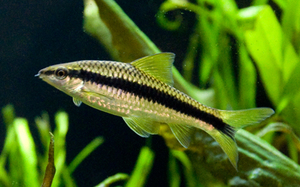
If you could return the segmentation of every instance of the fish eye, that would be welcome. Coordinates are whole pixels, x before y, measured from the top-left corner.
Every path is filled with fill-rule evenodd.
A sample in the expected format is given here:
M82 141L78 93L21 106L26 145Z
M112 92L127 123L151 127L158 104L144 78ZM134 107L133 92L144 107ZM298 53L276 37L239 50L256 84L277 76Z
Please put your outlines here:
M55 72L55 74L56 78L61 80L66 78L68 74L68 70L67 69L62 67L63 68L58 68Z

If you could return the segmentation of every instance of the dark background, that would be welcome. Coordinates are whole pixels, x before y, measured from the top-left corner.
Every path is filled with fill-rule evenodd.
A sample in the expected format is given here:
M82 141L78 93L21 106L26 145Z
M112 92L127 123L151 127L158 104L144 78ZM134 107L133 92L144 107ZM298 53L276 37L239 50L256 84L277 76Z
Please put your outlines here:
M1 22L0 33L0 69L1 81L0 108L10 103L14 105L17 116L27 118L34 132L34 118L44 111L48 112L53 125L53 115L59 110L64 110L69 114L70 122L69 131L67 135L67 159L68 163L91 141L97 136L105 137L105 143L89 156L75 171L74 177L79 186L94 186L109 176L119 172L131 173L141 147L145 144L146 140L138 136L128 128L120 117L113 116L86 106L77 107L72 103L72 98L41 81L34 76L40 69L53 64L86 59L93 59L110 60L109 56L98 42L84 32L82 28L83 4L82 0L66 0L24 1L10 0L0 4L0 18ZM155 15L163 0L151 0L147 1L131 0L118 0L117 2L129 16L152 41L163 51L175 52L177 57L175 63L176 67L184 56L190 33L193 27L194 15L188 12L184 12L184 23L179 31L172 32L161 29L156 21ZM153 136L151 140L152 148L155 152L154 166L147 184L151 186L167 186L167 174L168 151L161 137ZM5 128L1 117L0 130L0 149L5 137Z

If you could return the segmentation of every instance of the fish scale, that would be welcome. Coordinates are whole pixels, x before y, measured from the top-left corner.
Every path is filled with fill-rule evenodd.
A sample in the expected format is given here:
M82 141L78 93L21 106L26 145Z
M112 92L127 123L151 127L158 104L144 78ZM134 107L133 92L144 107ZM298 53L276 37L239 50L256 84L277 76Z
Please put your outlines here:
M173 82L171 70L175 55L172 53L162 53L145 57L129 63L125 63L112 61L80 61L61 64L50 66L39 71L38 76L46 82L67 94L71 96L75 105L79 106L82 102L96 109L115 115L122 117L128 126L137 134L143 137L148 137L152 134L158 134L159 130L161 124L167 124L179 142L183 147L188 148L191 142L195 129L200 129L205 131L216 140L227 155L233 166L237 169L238 154L234 136L236 131L246 125L251 125L262 121L274 113L273 109L267 108L259 108L235 111L219 110L205 106L173 87Z

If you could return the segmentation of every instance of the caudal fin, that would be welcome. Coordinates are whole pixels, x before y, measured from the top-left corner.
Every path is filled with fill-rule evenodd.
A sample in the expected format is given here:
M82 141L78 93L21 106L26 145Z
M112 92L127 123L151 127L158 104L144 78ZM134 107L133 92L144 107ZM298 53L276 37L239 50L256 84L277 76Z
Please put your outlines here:
M253 109L241 110L233 111L219 110L220 117L227 125L224 130L223 132L216 130L209 132L208 132L220 145L223 150L227 155L230 161L237 171L238 154L237 147L234 137L235 133L238 129L248 125L259 123L274 114L273 110L269 108L257 108Z
M220 116L225 123L235 128L236 130L245 126L259 123L274 114L274 110L270 108L253 108L255 109L250 109L233 111L219 110Z

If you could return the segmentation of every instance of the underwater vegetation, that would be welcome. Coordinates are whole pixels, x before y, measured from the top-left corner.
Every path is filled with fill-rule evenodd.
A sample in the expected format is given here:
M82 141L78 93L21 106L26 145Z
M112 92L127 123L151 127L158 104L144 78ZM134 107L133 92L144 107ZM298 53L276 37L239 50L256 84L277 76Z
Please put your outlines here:
M211 138L206 134L200 131L195 133L194 140L195 144L182 153L186 155L191 163L194 179L195 183L191 184L187 182L186 185L195 186L229 185L234 186L296 186L299 182L299 139L297 135L300 130L298 125L299 101L299 51L298 24L300 3L296 1L274 1L282 12L279 19L275 14L271 6L265 1L254 1L250 7L239 9L235 1L198 1L194 2L169 0L162 3L156 17L161 26L166 29L174 31L179 30L184 16L181 12L187 11L195 13L195 26L182 64L183 78L173 66L173 76L176 88L186 93L206 105L222 109L239 109L256 107L256 101L257 91L263 87L266 93L266 97L276 111L276 115L259 125L247 128L251 133L241 129L236 135L240 158L237 172L231 167L226 157ZM131 21L114 1L97 0L93 1L86 0L85 5L84 16L84 29L102 43L114 60L125 62L129 62L144 56L161 52L140 29ZM161 133L169 147L176 150L184 150L176 140L167 127ZM170 173L170 183L179 186L178 175ZM198 87L191 84L195 72L198 76ZM172 19L168 19L170 14L175 14ZM285 151L286 156L277 150ZM260 81L262 85L258 85L256 81Z
M195 21L193 31L189 37L189 42L181 68L181 74L174 66L172 70L175 87L202 103L215 108L236 110L250 108L270 102L270 107L275 109L276 115L258 125L249 127L244 130L239 130L236 135L239 155L238 172L232 167L227 157L215 141L208 135L200 130L196 132L192 139L193 143L188 149L184 149L178 142L168 127L163 125L160 133L169 148L169 185L173 187L186 186L298 186L300 182L300 169L299 162L300 142L299 138L300 130L299 124L300 120L300 65L299 61L300 45L300 14L300 2L296 0L285 1L281 0L272 0L272 6L268 5L268 1L260 0L253 1L251 6L240 9L234 0L218 0L214 1L198 0L191 2L184 0L167 0L162 3L156 15L159 26L171 32L180 32L186 11L194 13ZM67 166L65 161L66 157L65 138L68 128L68 115L64 112L58 112L55 117L56 128L53 132L54 138L54 162L56 171L53 179L53 174L44 175L48 163L51 167L51 145L48 153L48 148L51 137L50 132L49 118L46 113L36 119L36 126L40 135L39 142L34 141L25 119L15 117L12 106L6 106L2 111L7 130L5 142L0 157L0 186L41 186L43 179L53 181L51 186L77 186L72 174L78 165L95 149L104 141L101 137L95 139ZM85 0L84 17L84 30L99 41L115 61L130 62L141 57L161 52L156 46L134 23L113 0ZM137 160L136 166L131 174L119 173L104 180L96 186L110 186L116 182L123 181L124 186L145 186L147 178L151 170L155 153L148 147L143 147ZM257 100L258 92L265 92L263 100ZM38 151L36 144L41 144L43 149ZM274 4L280 13L276 15ZM161 50L168 50L167 46Z
M34 141L32 134L29 129L27 119L15 117L13 105L7 105L2 110L2 112L7 131L5 142L3 149L0 156L0 186L6 187L13 186L29 186L34 187L40 186L44 187L65 186L73 187L76 186L76 181L72 176L72 174L81 162L92 152L104 142L103 137L97 137L86 146L72 161L69 165L66 165L66 135L69 125L67 113L61 111L56 113L55 118L55 125L54 134L50 133L50 125L48 113L43 113L42 116L35 119L36 127L39 133L39 142ZM148 175L152 167L154 154L149 147L143 147L138 157L136 165L133 170L131 175L123 173L119 173L106 179L97 185L99 187L107 186L118 181L127 181L126 186L132 187L135 186L144 186ZM41 153L37 147L40 143L42 147Z
M102 137L97 137L78 154L69 165L66 165L66 144L65 140L68 129L68 115L64 112L58 112L55 116L55 123L56 125L52 135L48 133L51 132L49 118L48 114L43 112L42 116L35 119L36 126L35 126L39 134L39 142L34 141L32 134L29 129L28 121L26 119L16 117L14 113L14 109L12 105L8 105L1 109L6 127L6 136L4 145L0 157L0 186L41 186L45 187L52 186L76 186L72 176L72 174L79 164L95 149L104 142ZM37 146L41 146L42 150L38 149ZM55 177L53 180L53 175L55 172Z

